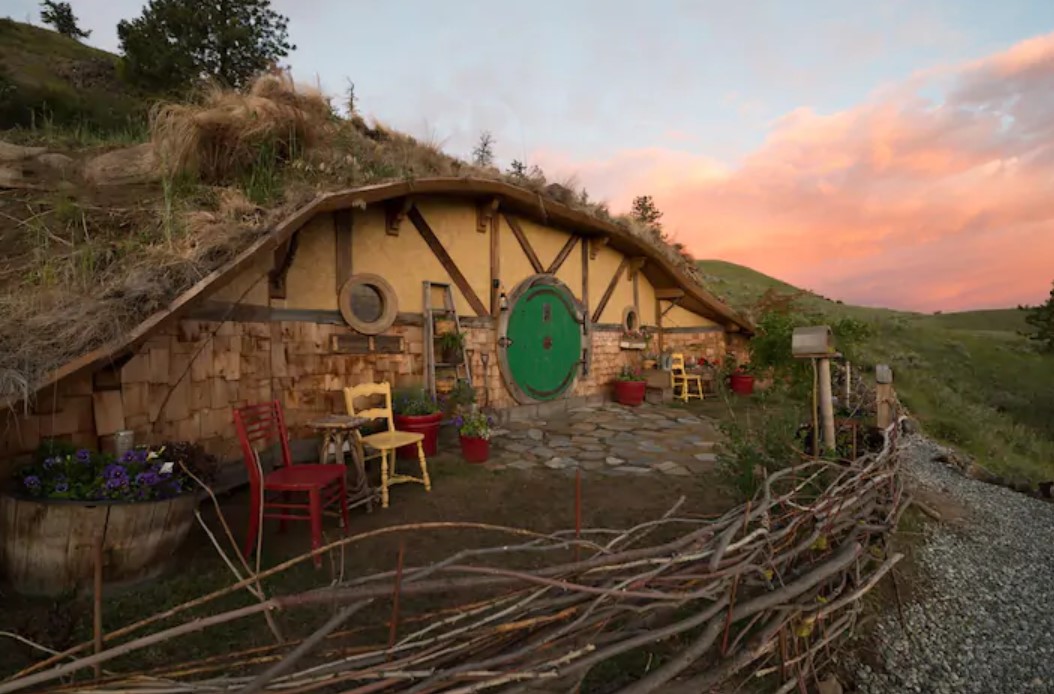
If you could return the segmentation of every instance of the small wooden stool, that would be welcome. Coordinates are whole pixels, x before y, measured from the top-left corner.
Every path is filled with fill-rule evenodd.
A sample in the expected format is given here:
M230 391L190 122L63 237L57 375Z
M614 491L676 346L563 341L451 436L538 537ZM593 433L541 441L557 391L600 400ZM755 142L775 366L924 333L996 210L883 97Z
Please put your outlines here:
M334 446L334 463L345 464L344 453L344 444L349 444L357 477L348 486L348 508L365 503L368 512L372 512L372 504L374 492L369 486L366 475L363 454L353 434L356 430L369 423L367 418L346 415L334 414L307 423L309 427L321 433L322 437L319 458L319 463L328 463L330 445Z

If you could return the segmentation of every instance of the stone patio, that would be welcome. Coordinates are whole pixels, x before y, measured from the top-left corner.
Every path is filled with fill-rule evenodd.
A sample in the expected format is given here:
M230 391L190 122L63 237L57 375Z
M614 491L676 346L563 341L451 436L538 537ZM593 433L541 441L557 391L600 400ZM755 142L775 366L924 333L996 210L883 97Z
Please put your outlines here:
M683 477L710 472L716 461L714 447L718 437L715 420L683 409L646 404L632 408L609 403L570 409L547 421L509 421L493 431L489 468L500 469L571 471L578 469L596 474L633 476L654 473Z

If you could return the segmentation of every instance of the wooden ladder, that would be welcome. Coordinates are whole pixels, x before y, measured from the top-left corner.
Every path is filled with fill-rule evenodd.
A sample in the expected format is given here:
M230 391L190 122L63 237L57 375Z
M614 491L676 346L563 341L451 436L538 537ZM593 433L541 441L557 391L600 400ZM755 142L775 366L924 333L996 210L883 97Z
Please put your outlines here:
M436 342L439 337L436 333L435 326L436 317L444 318L453 321L455 331L462 332L459 318L455 305L451 284L432 282L425 279L423 287L424 341L424 359L425 387L432 396L436 396L436 380L437 373L454 375L455 379L473 384L463 342L461 349L460 362L436 362ZM443 293L443 307L439 308L433 306L433 288L441 288Z

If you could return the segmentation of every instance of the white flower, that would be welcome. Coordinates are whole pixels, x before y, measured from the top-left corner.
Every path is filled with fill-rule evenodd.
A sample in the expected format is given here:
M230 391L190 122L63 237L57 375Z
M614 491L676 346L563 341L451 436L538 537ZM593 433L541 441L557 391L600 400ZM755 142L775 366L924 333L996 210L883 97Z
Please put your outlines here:
M166 462L161 465L160 471L160 475L168 475L173 473L174 467L174 462Z

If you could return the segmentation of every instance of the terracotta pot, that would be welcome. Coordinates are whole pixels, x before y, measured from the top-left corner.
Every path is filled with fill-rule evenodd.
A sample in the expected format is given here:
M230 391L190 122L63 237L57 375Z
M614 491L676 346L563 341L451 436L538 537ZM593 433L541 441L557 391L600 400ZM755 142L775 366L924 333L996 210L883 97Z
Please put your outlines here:
M424 434L424 439L422 443L425 456L436 455L438 448L438 435L443 413L435 413L426 415L394 415L394 423L397 430ZM417 459L418 455L416 443L412 445L403 446L397 449L397 456L402 459Z
M646 385L645 381L620 381L615 381L615 391L616 401L620 404L630 406L638 406L642 404L645 395Z
M732 391L741 395L752 395L754 388L754 375L739 373L735 373L730 376L730 386Z
M486 462L489 458L489 439L460 436L460 443L464 459L468 462L473 463L481 463Z
M58 595L68 591L86 592L92 589L95 562L93 554L95 542L102 535L104 563L103 577L106 585L126 587L155 578L174 565L175 558L193 523L197 500L195 495L189 494L169 499L139 502L51 500L0 494L0 567L8 583L19 593L38 595Z

